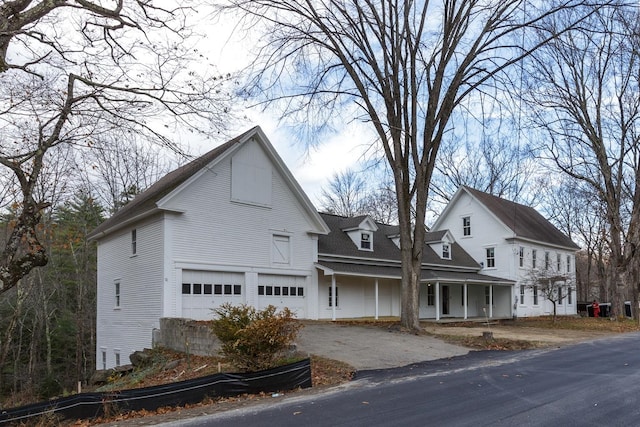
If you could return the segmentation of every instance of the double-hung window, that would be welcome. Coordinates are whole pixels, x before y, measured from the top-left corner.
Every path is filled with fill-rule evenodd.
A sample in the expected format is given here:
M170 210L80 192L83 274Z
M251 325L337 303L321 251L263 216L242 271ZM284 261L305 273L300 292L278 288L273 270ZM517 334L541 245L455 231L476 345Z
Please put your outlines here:
M451 259L450 246L448 243L443 243L442 246L442 258L445 259Z
M462 218L463 224L463 236L470 236L471 234L471 226L470 217L467 216Z
M489 268L494 268L495 266L495 248L493 247L489 247L491 248L486 248L486 267Z

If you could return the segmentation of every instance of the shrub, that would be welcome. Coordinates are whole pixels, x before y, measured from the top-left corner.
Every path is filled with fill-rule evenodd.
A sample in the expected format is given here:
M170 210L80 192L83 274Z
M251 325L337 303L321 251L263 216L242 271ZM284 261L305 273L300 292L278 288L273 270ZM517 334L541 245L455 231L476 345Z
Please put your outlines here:
M256 371L275 367L296 338L298 332L302 325L295 320L295 315L287 307L278 312L276 308L271 305L260 311L251 306L243 305L236 306L226 303L215 309L216 319L212 321L211 330L222 342L220 353L239 369L247 371Z

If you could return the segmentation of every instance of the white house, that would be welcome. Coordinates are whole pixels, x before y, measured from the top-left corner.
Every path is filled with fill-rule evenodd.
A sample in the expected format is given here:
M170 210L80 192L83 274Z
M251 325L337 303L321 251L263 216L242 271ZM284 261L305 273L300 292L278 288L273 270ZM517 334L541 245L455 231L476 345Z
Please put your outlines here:
M554 281L555 292L560 294L557 310L557 314L568 315L577 314L575 287L575 255L579 247L535 210L529 207L519 204L466 187L461 187L456 193L443 212L433 225L433 229L448 229L459 244L476 260L481 263L483 273L512 280L517 282L511 299L514 305L514 314L518 316L535 316L553 313L553 304L543 297L541 290L534 282L543 278Z
M317 271L314 264L317 260L317 238L329 231L326 225L260 129L256 127L165 176L94 230L89 237L98 243L97 340L97 368L102 369L129 363L129 353L151 345L152 330L159 327L161 317L211 318L211 309L225 302L251 304L260 308L272 304L291 307L302 318L318 318Z
M318 213L259 127L255 127L167 175L135 198L92 232L89 237L98 243L97 340L97 369L104 369L127 363L132 352L152 345L152 333L164 316L203 320L212 318L212 309L223 303L246 304L261 308L271 305L291 308L299 318L318 319L400 316L401 270L398 227L377 223L367 216L350 218ZM439 221L439 228L427 234L424 248L420 289L420 318L440 320L449 317L465 319L473 317L510 318L517 313L512 304L518 269L507 264L518 260L508 256L505 249L520 245L543 252L549 248L571 257L569 265L573 268L573 246L566 238L554 246L535 236L510 234L503 221L480 201L482 193L462 188ZM516 311L520 315L545 312L529 302L526 297ZM481 265L488 247L494 247L493 266ZM470 218L473 233L466 235L459 223L464 216ZM574 300L565 311L575 312Z

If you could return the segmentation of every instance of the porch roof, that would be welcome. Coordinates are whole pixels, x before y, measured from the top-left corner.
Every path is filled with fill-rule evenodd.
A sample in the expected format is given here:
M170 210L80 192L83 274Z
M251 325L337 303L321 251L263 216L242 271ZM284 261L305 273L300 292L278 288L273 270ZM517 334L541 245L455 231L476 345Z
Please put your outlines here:
M358 277L383 278L394 279L400 280L402 273L400 266L347 263L335 262L321 261L316 263L316 267L325 272L325 276L334 274ZM485 275L470 271L452 271L428 269L422 268L420 282L437 282L435 281L462 283L514 285L515 281L505 279L492 276Z

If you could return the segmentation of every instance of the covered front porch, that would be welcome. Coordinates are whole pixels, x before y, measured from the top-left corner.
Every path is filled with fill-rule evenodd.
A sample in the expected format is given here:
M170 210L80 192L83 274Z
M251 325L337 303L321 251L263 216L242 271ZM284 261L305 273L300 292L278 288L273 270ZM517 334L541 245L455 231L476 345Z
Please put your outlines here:
M400 316L401 302L401 268L395 265L370 265L328 262L315 264L321 272L318 282L319 318L335 320L339 319L368 318L378 319L387 316ZM487 319L504 319L513 317L512 299L514 282L472 272L423 270L419 291L419 316L421 320L431 320L440 321L448 319L454 320Z
M432 319L436 321L457 321L464 320L468 321L472 320L487 321L487 319L507 319L513 317L513 307L512 303L513 285L507 283L495 284L479 283L470 281L459 283L443 280L439 280L432 282L421 282L419 293L419 315L421 320Z

